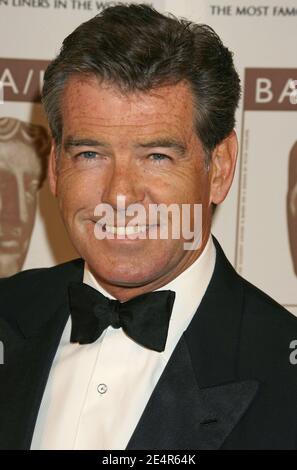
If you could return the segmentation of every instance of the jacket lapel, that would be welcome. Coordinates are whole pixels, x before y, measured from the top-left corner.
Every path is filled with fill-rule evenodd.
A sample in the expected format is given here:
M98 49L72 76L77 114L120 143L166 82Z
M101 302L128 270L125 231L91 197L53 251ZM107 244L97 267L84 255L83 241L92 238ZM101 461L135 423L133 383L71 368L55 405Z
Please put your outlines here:
M240 329L243 310L243 283L226 258L217 241L214 239L217 252L215 269L211 281L200 305L189 326L180 339L158 383L128 444L127 449L219 449L257 395L258 382L249 377L240 377L237 372L239 359Z
M255 396L258 384L254 381L246 381L210 387L205 389L199 389L193 369L188 349L184 338L182 337L170 359L156 387L128 445L126 450L137 449L185 449L214 450L220 448L222 444L246 410Z

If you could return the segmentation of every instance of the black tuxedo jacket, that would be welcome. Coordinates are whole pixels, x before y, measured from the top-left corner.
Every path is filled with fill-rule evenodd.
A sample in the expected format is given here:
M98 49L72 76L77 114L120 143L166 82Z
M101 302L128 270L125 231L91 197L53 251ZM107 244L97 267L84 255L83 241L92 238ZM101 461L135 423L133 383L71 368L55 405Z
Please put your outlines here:
M215 239L217 255L213 276L201 303L189 326L180 339L154 391L128 444L128 449L297 449L297 365L290 364L290 342L297 338L297 319L266 295L240 277L229 263L219 245ZM29 449L39 408L53 360L65 325L69 315L68 307L67 286L70 281L81 281L83 276L83 261L79 259L54 267L25 271L0 282L1 315L0 320L0 338L4 345L4 364L0 366L0 449Z

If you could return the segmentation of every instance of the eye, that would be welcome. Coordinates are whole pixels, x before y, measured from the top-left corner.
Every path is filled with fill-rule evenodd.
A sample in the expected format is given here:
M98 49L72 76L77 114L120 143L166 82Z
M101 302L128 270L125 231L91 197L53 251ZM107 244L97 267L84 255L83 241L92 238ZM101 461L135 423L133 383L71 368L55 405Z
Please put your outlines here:
M168 156L163 154L157 153L150 155L150 159L157 162L161 162L165 160L166 162L166 160L170 160L172 159Z
M92 159L96 158L97 154L96 152L92 151L84 151L77 155L77 157L81 157L85 159Z

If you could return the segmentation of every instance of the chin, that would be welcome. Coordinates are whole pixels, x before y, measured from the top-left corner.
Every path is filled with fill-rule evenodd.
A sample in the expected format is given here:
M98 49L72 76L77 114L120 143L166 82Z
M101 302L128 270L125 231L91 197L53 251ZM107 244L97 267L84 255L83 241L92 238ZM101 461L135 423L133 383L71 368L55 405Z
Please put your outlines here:
M118 246L113 250L103 245L91 246L85 243L77 247L78 251L85 260L90 268L94 276L100 281L110 284L120 286L139 286L147 284L167 275L172 266L173 260L176 256L178 251L177 247L171 248L159 246L157 250L155 244L151 247L144 250L141 243L136 242L135 244Z
M118 262L107 264L107 262L97 258L97 262L94 262L86 260L92 272L99 282L102 281L111 285L127 287L135 287L144 285L149 283L160 277L166 269L166 264L158 267L149 260L147 264L142 263L142 267L136 260L132 265L131 261L119 263Z
M109 284L120 286L124 286L128 287L129 286L134 287L144 285L150 282L156 278L159 274L148 271L146 272L141 271L137 271L131 272L131 270L123 270L125 269L120 270L116 268L112 271L105 271L99 270L93 271L96 276Z

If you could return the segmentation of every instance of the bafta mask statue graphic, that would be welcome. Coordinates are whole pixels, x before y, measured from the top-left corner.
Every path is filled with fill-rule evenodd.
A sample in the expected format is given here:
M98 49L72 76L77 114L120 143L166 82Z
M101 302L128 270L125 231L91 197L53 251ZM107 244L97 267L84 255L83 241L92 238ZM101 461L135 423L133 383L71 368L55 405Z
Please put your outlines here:
M289 160L289 179L287 201L287 208L288 228L290 247L294 270L297 277L297 140L290 151Z
M9 276L21 270L26 256L34 223L37 199L37 192L46 177L47 158L50 148L50 140L45 127L28 123L12 118L0 118L0 277Z

